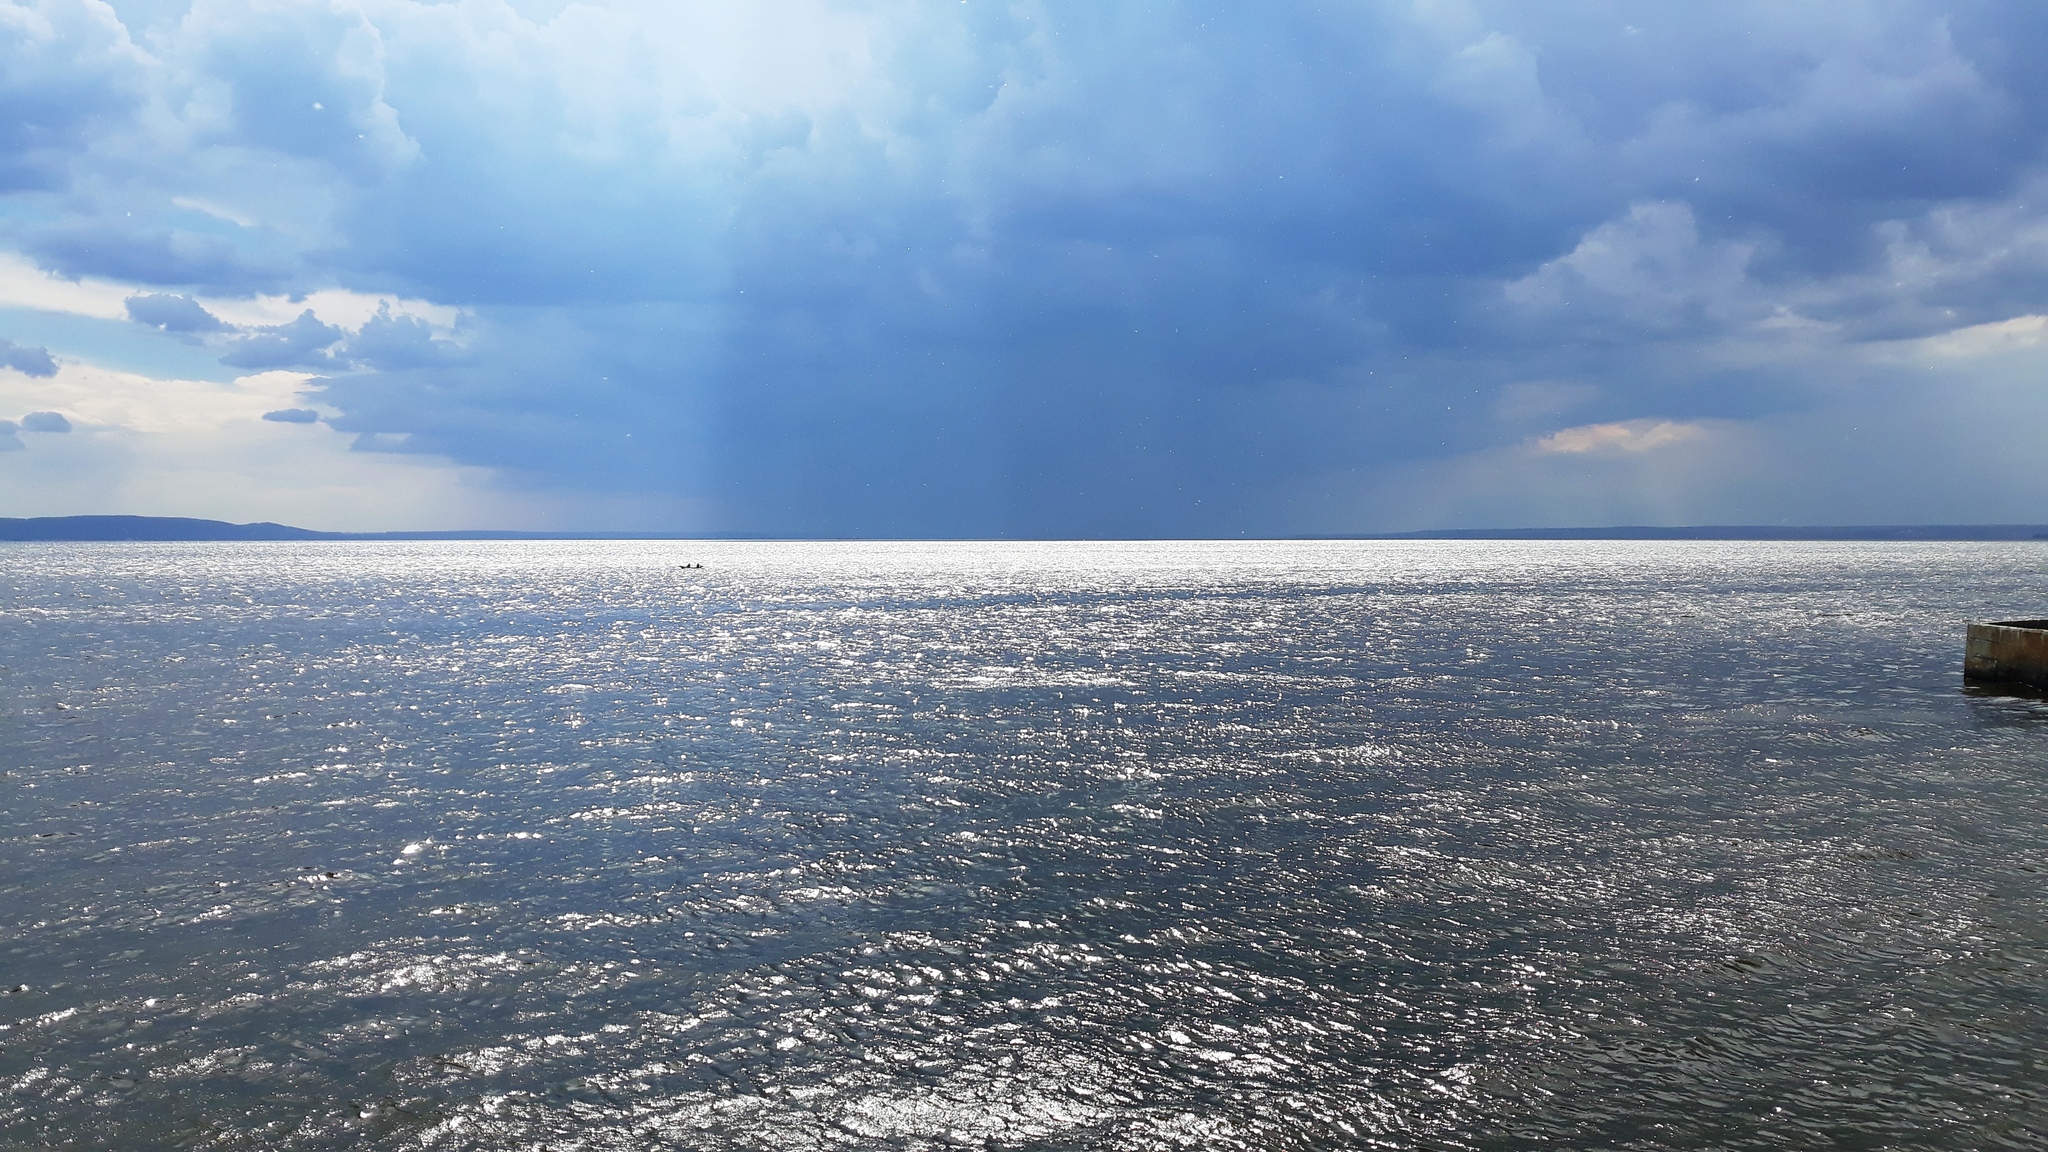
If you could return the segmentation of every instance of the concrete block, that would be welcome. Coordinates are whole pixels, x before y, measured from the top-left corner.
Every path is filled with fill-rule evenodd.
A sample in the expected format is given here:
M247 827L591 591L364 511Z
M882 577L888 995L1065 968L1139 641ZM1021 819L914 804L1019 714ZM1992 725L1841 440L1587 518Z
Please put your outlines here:
M1968 625L1964 671L1966 682L2020 684L2048 691L2048 620L2019 620Z

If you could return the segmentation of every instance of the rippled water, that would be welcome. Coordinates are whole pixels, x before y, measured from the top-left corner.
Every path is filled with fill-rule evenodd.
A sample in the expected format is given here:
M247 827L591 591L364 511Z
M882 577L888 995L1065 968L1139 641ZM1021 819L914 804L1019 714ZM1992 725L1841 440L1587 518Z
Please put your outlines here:
M4 545L0 575L0 1146L247 1148L1528 1148L2037 1148L2046 1140L2048 705L1962 691L1963 621L2048 613L2048 550L2029 544L1424 543L879 545L653 543Z

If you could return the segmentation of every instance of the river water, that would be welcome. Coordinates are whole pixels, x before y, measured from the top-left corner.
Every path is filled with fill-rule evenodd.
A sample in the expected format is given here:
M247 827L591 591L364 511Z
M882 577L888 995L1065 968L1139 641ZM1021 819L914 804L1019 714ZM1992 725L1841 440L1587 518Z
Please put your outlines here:
M0 1147L647 1149L2016 1148L2047 1143L2048 704L1964 690L1959 674L1965 620L2048 615L2048 548L2032 544L1566 543L549 543L0 545Z

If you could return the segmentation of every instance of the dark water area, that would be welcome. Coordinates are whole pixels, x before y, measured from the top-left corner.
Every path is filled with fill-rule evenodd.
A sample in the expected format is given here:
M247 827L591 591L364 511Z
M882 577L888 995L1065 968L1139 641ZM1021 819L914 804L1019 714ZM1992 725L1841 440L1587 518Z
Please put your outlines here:
M0 545L0 1146L29 1148L870 1149L2036 1149L2047 1143L2048 703L1962 689L1964 621L2048 614L2048 548L2037 544L1528 542L920 545L639 543Z

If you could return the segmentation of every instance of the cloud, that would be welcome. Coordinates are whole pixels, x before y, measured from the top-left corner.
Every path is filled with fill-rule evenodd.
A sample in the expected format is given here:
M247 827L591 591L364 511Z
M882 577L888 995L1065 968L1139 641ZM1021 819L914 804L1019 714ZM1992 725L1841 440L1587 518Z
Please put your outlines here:
M1358 515L1377 511L1386 530L1403 530L1445 523L1482 527L1514 527L1782 523L1784 513L1758 515L1769 503L1771 485L1785 481L1779 429L1766 422L1701 421L1681 435L1642 449L1641 429L1589 428L1562 441L1573 449L1590 440L1584 450L1553 451L1538 441L1491 447L1357 474L1344 497Z
M72 429L70 422L62 413L51 411L38 411L26 414L20 422L22 430L41 433L69 433Z
M220 358L223 363L235 367L258 370L325 365L334 359L326 351L345 337L343 330L319 320L311 309L306 309L291 323L255 329L230 341L230 352Z
M120 123L140 110L146 101L149 61L133 44L111 8L100 4L69 3L9 4L0 8L0 106L8 110L0 120L0 193L62 187L78 150L91 145L107 123Z
M18 436L18 426L12 421L0 420L0 452L9 452L25 450L25 446Z
M303 424L316 423L319 419L319 413L315 410L303 408L288 408L264 412L261 418L266 421L282 423Z
M135 287L92 278L68 279L43 270L17 253L0 253L0 306L107 319L121 319L127 316L125 300L135 294Z
M0 367L9 368L27 375L47 377L56 374L57 365L46 348L22 346L0 338Z
M1967 326L1911 342L1905 346L1923 355L1945 359L1965 359L1999 354L2032 352L2048 342L2048 315L2031 314L1996 322Z
M149 285L211 285L239 292L271 287L284 280L283 270L226 238L174 227L138 227L123 221L75 220L37 232L24 247L44 266L69 278L98 277Z
M400 125L398 112L384 100L386 45L369 9L350 4L306 5L196 2L181 27L180 61L204 79L203 108L192 115L193 128L203 135L269 153L321 162L346 179L371 182L417 159L419 150Z
M1757 250L1755 244L1726 240L1703 243L1692 208L1685 203L1657 202L1633 205L1625 216L1594 227L1568 252L1504 287L1507 303L1538 322L1617 342L1703 331L1761 319L1769 305L1748 274Z
M1666 420L1640 419L1626 422L1592 424L1559 430L1532 442L1536 452L1548 454L1641 453L1702 437L1706 430L1699 425Z
M127 298L125 302L126 312L135 321L175 333L209 333L223 331L227 326L196 301L188 297L168 294L143 294Z
M270 520L345 531L543 522L568 526L584 511L543 492L500 490L485 471L419 453L400 455L350 451L351 436L319 426L283 427L260 416L289 404L306 384L303 373L261 372L226 382L143 375L66 360L53 378L0 375L0 411L62 411L77 428L71 435L38 437L29 452L0 447L0 486L9 516L60 515L101 512L219 517L237 521ZM21 447L24 438L11 422L1 422L0 439ZM593 514L627 517L612 506L599 504Z
M454 342L438 335L435 326L420 316L393 313L387 303L359 328L336 355L338 359L378 370L419 368L460 362L465 351Z
M2048 49L2048 20L2011 5L1902 0L1823 11L1748 0L1632 13L1624 32L1606 3L1090 4L853 6L806 0L575 3L532 21L506 3L168 1L145 35L84 0L0 5L0 93L22 116L0 131L0 249L0 303L36 313L8 332L73 358L150 341L217 350L229 368L317 372L303 387L335 430L383 452L488 469L507 490L698 519L669 527L908 534L1210 533L1367 530L1411 513L1353 498L1368 490L1457 517L1507 505L1436 503L1398 478L1443 473L1549 493L1559 511L1631 507L1627 485L1655 481L1663 510L1733 508L1723 451L1803 452L1773 433L1817 412L1866 431L1905 396L1929 419L1966 407L1910 382L1930 364L2031 356L2027 318L2048 314L2048 91L2030 63ZM84 336L71 317L124 320L120 335Z

